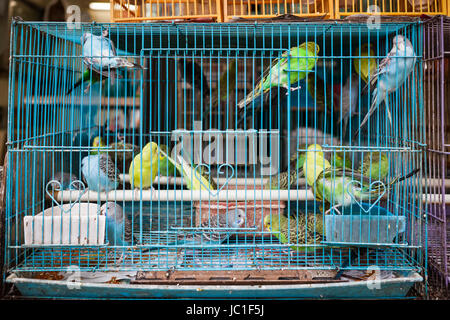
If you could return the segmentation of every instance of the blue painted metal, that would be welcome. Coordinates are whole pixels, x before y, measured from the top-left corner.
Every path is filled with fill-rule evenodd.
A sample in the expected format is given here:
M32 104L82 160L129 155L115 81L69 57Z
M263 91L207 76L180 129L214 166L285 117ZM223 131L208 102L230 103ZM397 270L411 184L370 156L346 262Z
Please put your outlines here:
M74 283L69 284L64 281L29 279L12 274L7 280L8 283L13 283L24 296L37 298L86 299L244 299L249 297L267 299L383 299L404 298L413 285L423 280L419 274L413 272L397 278L380 280L379 285L368 281L358 281L343 283L286 285L188 285L141 285L119 284L104 284L82 283L79 287Z

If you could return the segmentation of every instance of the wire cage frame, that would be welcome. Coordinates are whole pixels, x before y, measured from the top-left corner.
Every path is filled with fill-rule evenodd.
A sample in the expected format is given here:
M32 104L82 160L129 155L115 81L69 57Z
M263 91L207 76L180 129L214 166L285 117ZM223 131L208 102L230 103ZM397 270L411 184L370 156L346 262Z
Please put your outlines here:
M222 5L221 0L179 0L175 1L169 0L110 0L110 14L111 22L139 22L160 21L164 20L169 21L208 21L223 22Z
M334 0L334 11L336 19L344 18L353 15L371 15L394 16L410 16L433 15L447 15L449 3L447 0L442 1L430 0L372 0L367 1L353 0Z
M450 200L448 191L450 187L450 162L449 143L450 131L448 109L450 101L450 84L448 80L450 73L450 41L448 41L450 34L450 18L442 16L434 18L425 22L424 29L424 97L427 149L427 173L429 178L427 187L428 213L428 253L430 272L430 280L447 290L449 289L450 275L449 265L450 261L449 245L450 241L450 222L448 216L450 212Z
M255 25L239 24L81 24L79 30L64 23L38 23L14 21L11 31L10 90L8 124L8 156L6 218L6 271L28 274L57 271L60 278L73 266L84 272L137 272L132 281L152 281L159 272L177 272L181 274L223 273L239 275L242 270L267 272L265 276L299 280L299 272L312 272L307 281L333 281L343 272L362 272L356 276L365 279L367 270L375 267L388 275L423 270L424 211L421 165L425 146L422 83L422 25L418 23L382 23L382 30L372 31L364 24L320 23ZM393 124L387 120L387 108L377 108L365 126L356 132L368 110L374 88L364 92L365 82L387 55L400 36L408 38L414 51L412 55L399 54L400 61L413 61L409 75L386 99ZM340 120L345 111L343 99L351 96L353 89L362 93L346 126ZM329 161L336 170L338 158L343 158L344 167L318 179L312 179ZM298 75L286 77L283 84L274 76L284 60L284 72ZM378 156L383 158L383 168L366 176L363 170L374 168ZM266 76L269 90L258 90L258 81ZM336 195L335 181L342 181L343 195ZM147 155L157 158L156 166L147 166ZM145 175L156 173L155 179L146 182ZM85 54L95 46L101 54ZM331 187L331 196L317 194ZM367 74L360 70L362 65L368 65ZM303 154L308 160L299 166ZM289 51L297 47L307 51Z

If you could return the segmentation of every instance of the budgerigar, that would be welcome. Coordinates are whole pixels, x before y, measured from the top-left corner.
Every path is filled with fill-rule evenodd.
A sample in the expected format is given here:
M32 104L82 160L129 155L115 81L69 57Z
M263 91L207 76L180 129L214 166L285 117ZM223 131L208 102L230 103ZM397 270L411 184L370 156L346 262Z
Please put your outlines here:
M306 156L306 160L303 165L303 171L306 176L307 181L308 185L312 186L322 171L326 169L331 167L329 161L325 159L322 149L323 148L319 145L316 144L308 146Z
M268 178L266 184L264 185L264 189L274 189L287 190L291 186L297 182L298 178L303 177L303 165L306 158L306 152L299 152L298 158L296 153L291 156L290 162L290 171L286 171L282 172L277 176L271 177L273 178Z
M372 181L380 180L384 180L387 176L389 171L389 160L387 156L384 152L370 152L365 155L362 161L362 167L361 172L364 176L372 179Z
M101 74L106 77L110 77L113 83L115 77L122 77L116 70L122 68L142 68L141 66L131 62L125 58L117 56L116 49L112 41L108 37L108 33L106 29L101 36L97 36L90 33L84 33L81 40L82 44L82 49L83 61L89 69L91 69Z
M130 246L135 245L139 242L135 234L133 234L132 229L132 224L130 220L125 215L122 207L118 204L114 202L110 201L102 205L100 209L101 214L106 215L107 225L107 234L109 245L118 246Z
M97 148L107 147L103 139L99 136L98 136L94 138L92 145L92 147ZM97 149L93 149L90 153L90 155L95 155L99 153L101 153L104 151Z
M51 179L59 182L61 186L62 191L63 190L80 190L83 188L81 183L77 177L75 175L60 171L55 174L53 178L52 176ZM51 181L50 186L54 189L59 189L60 187L57 183Z
M262 94L266 94L274 87L282 87L288 90L296 90L300 87L289 87L289 81L291 86L295 84L306 77L308 71L312 70L315 66L317 61L320 48L315 42L305 42L298 47L294 47L283 53L281 58L275 59L269 67L264 72L262 78L251 92L247 94L246 98L242 99L238 104L238 106L240 117L237 123L237 127L248 117L252 116L252 108L260 108L260 105L256 106L252 106L251 102ZM288 56L290 56L290 64L288 67Z
M416 60L414 49L409 39L401 35L397 35L393 40L393 47L386 58L383 59L378 67L378 71L370 77L370 84L375 87L372 92L372 99L370 108L353 137L355 137L379 105L385 102L387 116L392 127L392 120L391 113L389 109L388 96L402 86L412 72L414 68Z
M336 153L332 153L331 158L331 163L332 167L337 168L347 168L351 169L352 167L351 156L352 158L351 153L345 153L341 151L337 151Z
M177 236L177 245L196 244L220 244L226 240L232 235L236 233L236 231L244 225L246 216L244 211L240 209L232 209L223 214L211 215L208 221L203 222L194 233L182 233Z
M108 192L108 191L116 189L119 184L119 173L110 157L104 153L94 155L90 155L83 158L82 163L82 170L83 176L87 183L90 190L100 192L104 191Z
M109 146L113 152L110 152L111 159L115 162L116 166L121 173L123 173L128 170L134 157L139 154L139 149L137 146L130 143L126 143L121 141L117 142L112 142Z
M365 43L360 48L356 48L353 53L354 56L359 56L359 58L354 58L353 61L354 70L358 73L362 80L367 84L371 76L375 74L377 66L374 49L374 45L370 43L370 52L369 49L369 43Z
M306 214L298 212L297 217L292 216L288 218L283 214L278 214L266 215L264 218L264 225L265 229L274 234L282 244L291 244L291 248L300 252L314 251L318 248L310 245L319 245L323 238L324 231L322 214Z
M160 150L155 142L148 142L144 147L141 153L136 156L131 163L129 169L130 181L132 188L141 188L145 189L149 188L153 189L152 185L158 173L158 168L160 161L163 161L165 156ZM141 176L142 178L142 187L141 184Z
M172 177L174 176L177 169L176 168L172 162L169 159L165 158L163 159L165 160L160 161L159 171L159 175L163 176ZM167 145L162 144L161 143L160 148L165 154L169 154Z
M320 146L313 146L308 147L307 160L305 163L304 171L306 172L308 185L310 185L316 197L320 200L324 199L335 208L342 206L346 207L360 201L376 201L383 193L388 191L393 185L414 175L420 170L416 169L404 176L399 176L395 178L390 182L386 184L379 181L368 178L359 173L351 170L331 167L330 164L322 165L328 161L323 158Z

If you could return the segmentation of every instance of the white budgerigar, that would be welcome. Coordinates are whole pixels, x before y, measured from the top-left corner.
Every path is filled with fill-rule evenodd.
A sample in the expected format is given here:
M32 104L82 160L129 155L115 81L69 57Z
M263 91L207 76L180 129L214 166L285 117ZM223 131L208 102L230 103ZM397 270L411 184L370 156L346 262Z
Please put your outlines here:
M117 72L117 69L122 68L142 68L141 66L131 62L125 58L117 56L116 48L113 43L108 37L108 33L106 29L101 36L97 36L90 33L84 33L81 40L82 42L82 48L83 62L91 69L101 74L106 77L111 77L112 82L116 76L121 77Z
M391 113L389 109L389 105L388 96L402 86L412 72L416 62L415 52L412 44L409 39L401 35L398 35L393 38L393 47L386 58L383 59L378 67L378 71L370 78L370 84L375 87L372 92L372 96L371 107L355 133L354 136L355 137L379 105L385 102L387 115L390 123L392 126L392 120Z

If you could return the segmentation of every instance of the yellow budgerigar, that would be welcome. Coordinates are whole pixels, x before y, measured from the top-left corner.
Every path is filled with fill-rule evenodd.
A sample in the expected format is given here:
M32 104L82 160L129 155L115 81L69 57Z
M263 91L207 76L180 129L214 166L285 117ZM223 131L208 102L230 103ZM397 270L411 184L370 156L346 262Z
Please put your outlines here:
M94 138L92 145L92 147L97 148L107 147L102 137L98 136ZM90 152L91 155L95 155L99 153L101 153L103 152L98 150L100 149L95 150L95 149Z
M136 156L131 163L129 170L130 180L131 186L135 188L141 188L141 176L142 178L142 189L152 188L153 181L158 173L158 163L164 159L164 155L160 151L157 144L154 142L150 142L144 146L141 153ZM142 165L142 171L140 170Z
M329 161L325 159L321 146L316 144L317 145L310 145L307 150L306 160L303 166L303 171L306 175L308 185L313 186L317 178L321 173L324 170L331 167Z
M374 57L375 53L374 50L375 46L370 43L370 52L369 49L369 44L367 43L361 47L361 51L358 47L354 51L354 56L358 56L360 58L354 58L353 61L354 67L357 72L364 81L366 83L368 83L369 77L370 75L374 75L376 71L377 67L377 63ZM370 58L367 57L370 56Z

